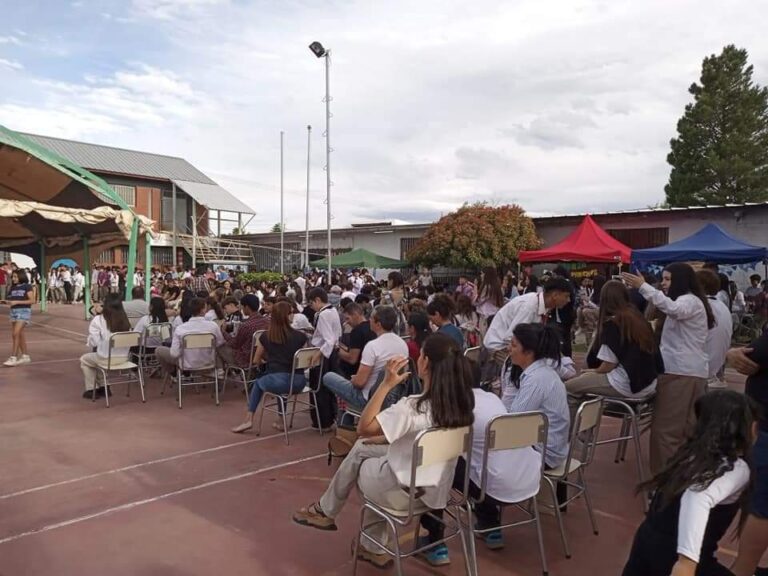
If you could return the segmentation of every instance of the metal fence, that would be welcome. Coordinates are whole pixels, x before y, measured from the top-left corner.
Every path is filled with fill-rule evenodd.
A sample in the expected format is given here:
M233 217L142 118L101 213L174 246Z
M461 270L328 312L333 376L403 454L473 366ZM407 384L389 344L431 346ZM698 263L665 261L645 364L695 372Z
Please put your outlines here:
M255 245L251 245L252 262L248 267L255 271L280 271L280 249L267 246ZM284 249L284 271L289 272L296 270L300 270L304 268L305 253L302 251ZM309 252L310 261L314 258L323 258L325 255Z

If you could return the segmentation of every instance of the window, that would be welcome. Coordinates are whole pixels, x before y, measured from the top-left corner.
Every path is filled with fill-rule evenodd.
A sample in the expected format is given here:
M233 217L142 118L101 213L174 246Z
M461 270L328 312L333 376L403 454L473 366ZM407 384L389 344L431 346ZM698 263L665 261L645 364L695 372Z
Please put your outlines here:
M418 242L421 238L408 237L400 239L400 260L406 260L408 253Z
M152 265L157 266L170 266L175 265L173 258L173 251L172 247L152 247Z
M669 243L669 228L638 228L636 229L608 229L607 231L612 237L633 249L639 249L652 248Z
M114 249L109 249L104 251L103 251L98 255L96 259L96 263L101 264L107 264L111 265L114 264L115 258Z
M136 203L136 188L132 186L118 185L112 185L113 188L119 197L127 204L132 207L135 207Z

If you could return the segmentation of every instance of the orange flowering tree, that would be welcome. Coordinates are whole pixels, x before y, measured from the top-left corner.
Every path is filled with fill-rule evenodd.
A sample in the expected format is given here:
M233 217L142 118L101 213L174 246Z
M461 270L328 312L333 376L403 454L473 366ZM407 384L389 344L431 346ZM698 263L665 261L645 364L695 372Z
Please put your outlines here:
M417 244L408 252L407 257L412 263L429 266L438 265L474 268L490 265L497 266L509 264L517 259L519 251L540 248L541 242L537 236L534 224L521 207L515 204L511 205L491 206L483 201L472 204L465 204L457 210L443 217L431 226Z

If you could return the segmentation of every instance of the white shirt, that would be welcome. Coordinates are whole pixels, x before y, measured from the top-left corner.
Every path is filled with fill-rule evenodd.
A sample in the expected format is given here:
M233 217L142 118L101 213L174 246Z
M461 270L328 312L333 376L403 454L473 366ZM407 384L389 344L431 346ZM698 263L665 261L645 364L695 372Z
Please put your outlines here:
M686 490L681 499L678 521L677 553L690 559L698 564L704 537L711 509L720 504L730 504L736 501L748 484L750 477L750 471L748 466L743 460L739 459L734 462L734 468L712 482L706 489L698 490L692 487Z
M295 313L292 320L291 327L294 329L302 331L313 331L313 326L309 321L306 316L300 313Z
M338 313L332 307L328 306L317 313L316 317L315 328L311 341L312 346L319 348L323 356L328 360L333 352L336 344L342 335L342 328L340 319Z
M178 359L181 355L182 337L187 334L200 333L209 333L214 335L217 347L223 345L225 341L218 325L214 322L207 320L200 316L195 316L190 318L187 322L180 325L174 330L173 335L171 349L171 355L174 359ZM186 350L183 362L183 369L196 369L215 364L215 352L208 349Z
M419 396L409 396L402 399L376 416L389 445L387 456L388 465L401 485L410 486L413 444L418 433L431 427L432 423L431 413L428 403L423 404L419 412L416 407ZM456 462L452 461L419 467L416 476L416 485L426 490L421 500L429 506L435 508L443 508L448 499Z
M204 317L206 320L213 321L215 322L218 318L215 310L209 310L205 313Z
M630 398L643 398L654 393L656 389L657 381L655 380L650 384L637 393L632 393L629 375L620 363L618 358L610 347L603 344L598 351L597 358L602 361L618 365L606 375L610 386L619 392L622 396Z
M71 272L68 270L63 270L61 273L61 278L63 282L71 282Z
M123 303L123 306L130 323L132 327L135 327L137 323L141 318L149 313L149 305L144 299L132 299Z
M523 501L538 493L541 474L541 454L531 447L490 452L488 457L486 490L489 495L498 500L511 503ZM469 477L479 488L481 480L486 431L487 425L494 417L507 414L507 410L499 397L494 394L478 389L473 389L475 398L473 432L473 443Z
M73 280L74 280L74 284L75 286L80 288L84 287L85 279L84 275L80 272L75 272Z
M709 303L716 321L715 326L708 331L706 342L706 349L709 361L709 378L715 377L721 368L724 366L727 352L730 347L733 331L733 322L731 313L728 309L719 299L709 298Z
M408 357L409 353L407 344L402 338L390 332L379 335L377 338L368 342L364 347L361 355L360 364L373 367L362 391L363 396L367 400L371 389L374 385L389 359L396 356Z
M723 290L721 290L716 294L716 298L723 303L726 307L730 309L731 305L731 300L729 295L727 291Z
M96 347L96 353L105 359L109 357L109 341L112 334L107 325L103 315L100 314L93 317L89 325L87 342L87 346L92 347ZM129 356L130 348L114 348L112 351L113 358L118 358L125 359Z
M348 298L352 300L353 302L355 299L357 294L355 292L351 291L346 291L341 294L341 299Z
M146 330L152 323L152 318L150 315L146 315L139 319L139 320L133 330L143 335ZM155 336L148 336L146 339L146 347L153 347L163 346L162 338Z
M707 378L709 373L706 346L708 330L707 318L704 306L700 299L692 294L685 294L673 301L662 292L645 283L640 288L641 295L666 315L661 338L660 347L665 367L665 373L684 376Z
M492 322L485 335L483 342L484 346L492 350L497 350L505 348L512 337L512 332L517 325L523 323L540 323L543 315L547 312L544 302L544 295L539 293L529 293L515 298L503 306L494 317Z

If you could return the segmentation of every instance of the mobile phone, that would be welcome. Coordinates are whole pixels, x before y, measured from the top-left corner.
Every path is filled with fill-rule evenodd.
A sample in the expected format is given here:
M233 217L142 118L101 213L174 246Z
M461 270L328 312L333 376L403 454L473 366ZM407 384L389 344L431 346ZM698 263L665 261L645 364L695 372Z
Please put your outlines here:
M344 344L339 342L338 345L339 349L343 350L343 351L347 352L349 351L349 347L348 346Z

